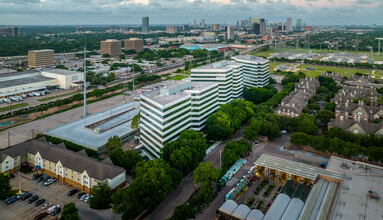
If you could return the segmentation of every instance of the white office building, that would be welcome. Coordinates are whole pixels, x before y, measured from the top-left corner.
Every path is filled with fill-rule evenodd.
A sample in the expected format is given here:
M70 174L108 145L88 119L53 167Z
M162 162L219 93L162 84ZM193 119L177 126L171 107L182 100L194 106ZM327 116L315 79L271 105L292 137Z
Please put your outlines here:
M228 103L234 99L238 99L242 97L243 87L243 65L235 62L222 61L210 64L195 68L191 70L191 80L193 83L208 82L214 82L219 84L218 99L219 106L220 105Z
M232 57L232 60L238 63L243 64L244 68L243 73L243 78L244 76L243 83L244 87L263 87L269 84L269 60L260 57L256 57L251 55L238 55L240 56L236 56Z
M170 142L177 139L182 131L189 129L193 129L199 131L203 129L208 116L219 108L217 95L218 91L218 84L214 83L193 83L189 80L181 81L166 81L161 83L154 89L140 95L140 99L141 103L140 108L141 115L140 132L140 139L146 153L153 158L159 157L160 150L166 142Z

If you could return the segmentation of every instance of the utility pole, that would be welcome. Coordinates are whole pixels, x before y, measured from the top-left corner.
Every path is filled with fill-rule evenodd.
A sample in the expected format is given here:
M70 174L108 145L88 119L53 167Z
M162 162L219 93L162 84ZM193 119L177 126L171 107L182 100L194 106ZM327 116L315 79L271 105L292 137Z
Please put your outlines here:
M7 132L8 138L8 147L10 147L10 133L9 128Z
M86 97L86 38L85 36L84 52L84 126L85 124L85 119L87 115Z
M221 150L219 151L220 153L220 167L219 168L221 173Z

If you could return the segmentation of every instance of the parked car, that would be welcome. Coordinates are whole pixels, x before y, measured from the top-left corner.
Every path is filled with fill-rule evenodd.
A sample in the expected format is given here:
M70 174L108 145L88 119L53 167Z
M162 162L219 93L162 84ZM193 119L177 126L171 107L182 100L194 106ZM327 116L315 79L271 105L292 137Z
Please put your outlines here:
M7 196L3 197L4 202L13 196L9 195L5 195Z
M50 214L57 208L60 208L60 205L55 205L57 206L53 206L48 209L47 208L47 213Z
M282 134L286 134L288 132L285 130L281 130L280 133Z
M31 97L34 96L35 96L34 93L31 92L31 93L26 94Z
M78 189L72 189L74 190L70 190L68 193L69 196L71 196L77 193L78 191Z
M33 92L33 95L35 96L39 96L42 95L38 92Z
M54 178L50 178L48 181L44 182L44 185L47 186L55 182L57 180Z
M21 94L21 97L26 98L28 96L25 94Z
M39 196L37 195L35 195L29 199L28 202L29 203L31 203L37 200L38 200Z
M4 203L7 203L9 199L10 200L13 198L15 198L11 195L7 196L6 196L4 200Z
M35 206L38 206L45 202L45 199L41 199L37 201L36 200Z
M15 176L14 174L10 174L10 178L12 179L16 177Z
M44 89L44 92L48 94L50 94L50 91L48 89Z
M21 198L23 200L25 200L31 197L32 195L32 194L28 192L24 194Z
M49 214L46 212L42 212L44 213L41 213L33 218L35 219L33 220L40 220L47 216Z
M44 181L45 178L43 177L41 177L35 182L39 183L43 181Z
M80 192L77 196L79 199L87 193L83 192L81 194Z
M10 198L12 199L8 199L6 204L9 205L17 201L17 198L15 197Z
M46 209L50 207L51 205L51 203L47 203L43 205L42 208L42 209Z
M42 174L37 174L33 176L32 180L35 180L40 178L41 176L42 178Z
M60 212L61 212L61 207L59 206L55 208L56 209L52 211L51 214L53 216L54 216Z
M82 201L83 201L90 196L88 195L90 194L86 194L84 195L79 199Z

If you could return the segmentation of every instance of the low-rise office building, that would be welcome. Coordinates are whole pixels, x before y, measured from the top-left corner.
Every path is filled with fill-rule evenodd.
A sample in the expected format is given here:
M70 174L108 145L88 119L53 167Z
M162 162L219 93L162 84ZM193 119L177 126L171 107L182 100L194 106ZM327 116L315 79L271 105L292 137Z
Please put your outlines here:
M243 90L243 65L235 62L222 61L210 64L195 68L191 70L191 81L196 83L201 82L214 82L219 84L218 101L220 105L228 103L234 99L238 99L242 98Z
M269 61L270 60L259 57L257 57L249 55L239 55L241 56L236 56L232 57L232 60L238 63L243 64L244 68L244 87L263 87L269 84Z
M170 142L177 139L182 131L189 129L193 129L199 131L203 129L208 116L219 108L218 101L218 84L209 82L203 82L193 83L188 80L184 81L166 81L158 85L152 91L148 91L140 95L140 112L141 116L140 131L140 139L143 146L150 157L154 158L159 157L159 153L166 142Z
M54 50L46 49L42 49L44 50L34 50L28 51L28 67L33 68L37 68L41 67L50 66L54 65Z
M6 149L0 152L0 172L5 172L12 173L20 168L21 164L28 163L30 166L40 170L50 176L85 191L91 192L92 187L96 185L100 182L105 182L110 188L115 189L119 188L125 185L126 177L125 171L123 168L113 165L112 161L108 158L102 161L98 161L88 156L84 150L76 152L66 149L65 145L62 143L56 146L51 146L44 137L39 139L31 140Z

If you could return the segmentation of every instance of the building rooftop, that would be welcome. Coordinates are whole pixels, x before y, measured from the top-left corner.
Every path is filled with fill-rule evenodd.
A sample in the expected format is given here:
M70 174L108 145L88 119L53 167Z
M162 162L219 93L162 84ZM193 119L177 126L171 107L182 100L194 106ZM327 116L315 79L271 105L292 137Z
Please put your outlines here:
M16 79L3 81L0 81L0 88L5 88L17 86L31 84L31 83L35 83L47 81L56 80L56 79L48 77L40 76L35 76L33 77L28 77L20 79ZM21 91L19 92L23 92L25 91Z
M211 63L206 65L194 68L190 71L195 72L207 71L222 72L227 72L231 70L235 64L240 65L234 62L221 61L219 62Z
M54 51L53 49L43 49L39 50L30 50L30 52L41 52Z
M257 62L264 63L262 62L267 62L270 60L261 57L257 57L250 55L240 55L232 57L232 59L236 60L249 61L253 62Z
M261 166L276 170L287 173L305 178L312 180L316 180L319 174L320 175L326 176L339 181L343 180L343 174L340 172L330 170L312 166L305 164L292 161L272 156L266 154L262 154L255 162L255 165Z
M52 73L60 75L70 75L84 73L82 72L77 71L73 71L62 69L45 69L41 71L43 72Z
M332 219L339 219L339 215L344 219L381 219L383 214L382 204L383 194L383 167L373 165L361 162L353 161L335 157L331 157L326 168L344 173L345 176L341 184L336 202L334 202L335 206L332 215ZM379 198L377 200L373 198Z

